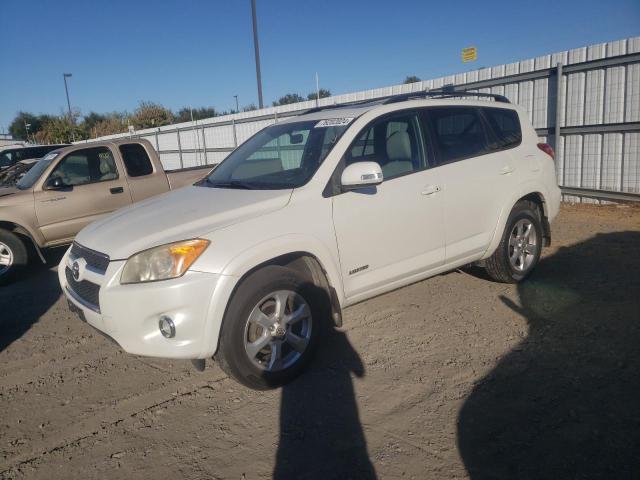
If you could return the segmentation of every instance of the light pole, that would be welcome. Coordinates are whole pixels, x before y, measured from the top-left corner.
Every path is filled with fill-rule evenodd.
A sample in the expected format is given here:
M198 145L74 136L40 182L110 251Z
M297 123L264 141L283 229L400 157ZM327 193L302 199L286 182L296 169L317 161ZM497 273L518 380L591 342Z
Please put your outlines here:
M235 99L236 107L236 113L239 113L239 106L238 99L238 95L233 95Z
M258 92L259 108L262 109L263 107L263 100L262 89L261 76L260 61L259 46L257 26L256 7L255 0L251 0L253 29L254 45L255 54L256 72Z
M72 122L72 116L69 97L68 89L67 80L68 77L72 77L72 73L63 73L63 76L65 87L66 98L68 106L69 121Z
M70 104L68 89L67 82L67 78L72 76L72 74L70 73L63 73L63 76L65 87L66 98L68 106L69 121L71 126L72 141L75 141L75 133L73 129L73 119Z
M29 141L29 129L31 126L31 124L25 122L25 127L27 139L28 143Z

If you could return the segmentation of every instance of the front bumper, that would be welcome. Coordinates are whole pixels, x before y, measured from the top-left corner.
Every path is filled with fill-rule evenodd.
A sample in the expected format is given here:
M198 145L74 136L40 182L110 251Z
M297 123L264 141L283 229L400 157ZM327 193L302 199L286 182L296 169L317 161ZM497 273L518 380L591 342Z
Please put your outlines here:
M92 281L100 284L98 309L83 301L69 286L65 272L67 266L71 267L68 251L63 258L57 271L62 290L67 298L82 314L87 323L112 339L128 353L146 356L169 358L196 359L210 357L215 351L224 309L220 307L220 302L226 305L231 278L223 275L190 271L180 278L150 283L121 285L119 281L125 261L112 261L103 276L97 277L93 275ZM176 332L174 338L164 338L159 329L160 316L168 316L174 321Z

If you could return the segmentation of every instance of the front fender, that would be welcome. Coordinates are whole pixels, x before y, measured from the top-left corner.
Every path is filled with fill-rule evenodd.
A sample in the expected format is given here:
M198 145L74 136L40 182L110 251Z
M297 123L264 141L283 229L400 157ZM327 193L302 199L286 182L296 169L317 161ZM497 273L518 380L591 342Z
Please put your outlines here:
M287 234L258 242L234 255L221 270L221 275L213 295L210 301L208 317L203 334L209 340L199 358L210 358L217 349L223 320L227 306L235 290L244 276L257 267L281 256L293 253L305 253L317 259L326 274L329 284L335 289L339 302L343 306L344 298L344 289L339 267L327 246L318 239L311 236L300 234Z

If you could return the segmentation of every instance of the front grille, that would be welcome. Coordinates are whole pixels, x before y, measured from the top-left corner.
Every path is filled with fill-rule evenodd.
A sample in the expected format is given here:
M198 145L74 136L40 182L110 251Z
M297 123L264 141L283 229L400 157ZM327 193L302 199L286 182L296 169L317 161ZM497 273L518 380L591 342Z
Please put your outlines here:
M108 255L95 251L74 242L71 249L70 255L72 260L79 258L84 258L88 266L93 270L103 274L106 272L110 259Z
M91 307L95 307L94 309L98 311L100 310L99 295L100 286L86 280L78 281L74 280L72 271L68 266L65 269L66 278L68 283L68 288L76 295Z

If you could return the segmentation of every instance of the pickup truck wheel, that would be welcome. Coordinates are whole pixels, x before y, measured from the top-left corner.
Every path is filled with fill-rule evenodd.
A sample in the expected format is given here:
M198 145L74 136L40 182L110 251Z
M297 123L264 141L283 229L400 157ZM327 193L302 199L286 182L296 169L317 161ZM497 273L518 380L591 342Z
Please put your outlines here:
M542 226L540 209L535 203L528 201L519 201L513 208L508 220L500 243L493 255L485 261L485 267L489 276L496 281L504 283L517 283L525 279L532 271L539 261L542 248Z
M278 266L268 266L252 274L243 281L231 299L224 318L219 348L215 358L225 372L247 387L260 390L278 387L289 382L299 375L313 355L323 323L321 304L322 299L315 284L294 270Z
M4 285L8 284L15 279L18 274L27 264L28 257L26 248L23 242L14 233L4 230L0 230L0 285Z

